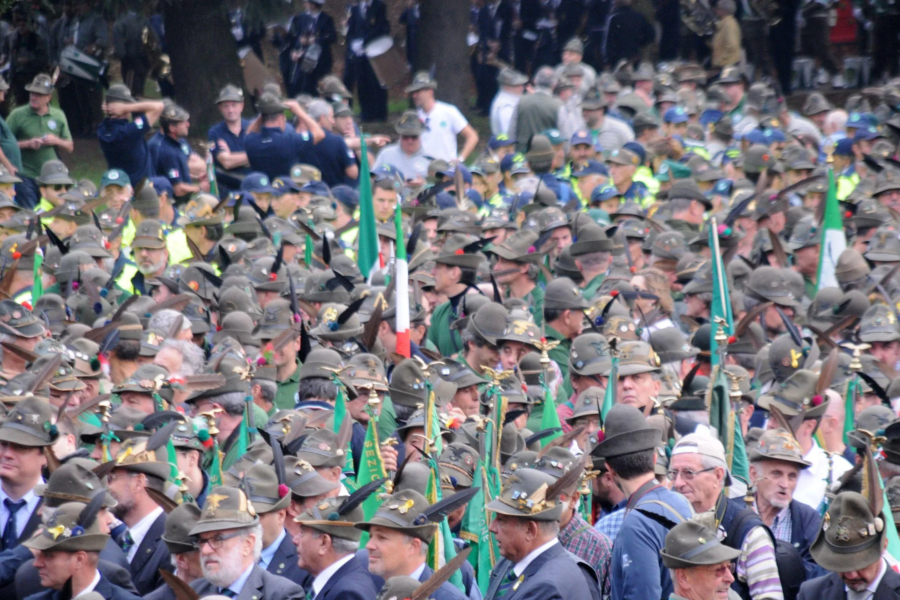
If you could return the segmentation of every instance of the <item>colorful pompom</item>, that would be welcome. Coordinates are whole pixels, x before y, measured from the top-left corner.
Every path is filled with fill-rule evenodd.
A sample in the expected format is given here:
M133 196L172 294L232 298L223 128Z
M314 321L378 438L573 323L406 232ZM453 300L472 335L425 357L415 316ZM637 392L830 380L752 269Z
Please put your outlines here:
M596 434L596 439L598 444L604 441L605 439L605 433L601 430L599 430Z
M340 326L337 322L338 321L333 321L328 323L328 329L334 332L338 331Z
M14 252L12 256L16 260L20 259L22 255L20 252L16 251L17 252Z
M739 340L736 338L737 337L732 335L731 337L730 335L727 341L728 344L734 344Z
M282 483L283 484L279 484L278 488L278 492L279 498L283 498L287 496L290 492L290 488L286 485Z
M95 304L94 302L93 308L94 312L99 315L102 311L102 305L100 302L96 302Z
M256 362L257 366L264 366L266 363L266 359L262 356L261 356L257 358Z
M121 217L117 217L115 221L117 225L121 225L124 221L125 220Z
M76 526L71 529L71 533L73 537L77 537L83 535L85 531L83 527L79 525Z
M613 298L617 297L619 295L619 291L617 290L613 290L610 292L610 296Z
M534 246L530 246L527 251L529 254L534 253L536 252L536 248Z
M205 442L211 438L209 431L207 429L203 429L198 432L198 438L201 442Z
M108 289L104 287L100 289L99 294L102 298L106 298L108 295Z
M811 403L813 407L819 407L823 402L824 401L822 396L817 394L811 399Z
M453 253L456 255L462 255L464 254L464 250L462 249L458 249Z
M78 290L80 286L79 282L75 281L71 283L71 286L73 290Z

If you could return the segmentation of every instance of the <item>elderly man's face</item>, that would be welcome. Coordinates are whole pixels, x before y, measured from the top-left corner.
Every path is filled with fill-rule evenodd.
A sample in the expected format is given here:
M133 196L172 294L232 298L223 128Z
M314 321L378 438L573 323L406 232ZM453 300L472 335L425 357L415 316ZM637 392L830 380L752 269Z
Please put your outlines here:
M120 395L123 405L126 405L143 412L149 415L155 412L155 401L151 395L138 392L121 392Z
M642 410L653 402L653 398L658 396L660 389L660 381L654 378L651 373L639 373L639 374L620 376L618 380L618 403L634 406Z
M865 568L860 570L840 573L842 579L845 585L852 590L860 592L866 589L870 583L874 581L880 570L882 561L880 557L877 561Z
M714 505L721 491L724 477L724 467L715 467L708 470L704 468L700 454L674 454L669 467L669 472L675 474L672 489L684 495L698 513L711 509Z
M75 572L78 568L84 566L84 561L78 559L78 553L59 551L55 551L35 551L34 567L38 570L41 586L51 589L61 590L67 581Z
M692 599L727 600L730 587L734 580L733 568L734 564L730 561L725 561L716 565L705 566L679 570L676 579L680 593L684 593L686 597Z
M501 555L514 563L527 556L530 546L528 527L527 521L495 512L488 530L493 534L498 544Z
M201 566L204 577L214 585L221 587L228 587L237 580L253 560L253 550L255 543L255 534L246 535L246 530L227 529L229 530L206 532L199 534Z
M787 507L791 500L799 478L800 466L783 461L757 461L750 466L750 472L751 480L757 485L757 493L771 505L780 509Z

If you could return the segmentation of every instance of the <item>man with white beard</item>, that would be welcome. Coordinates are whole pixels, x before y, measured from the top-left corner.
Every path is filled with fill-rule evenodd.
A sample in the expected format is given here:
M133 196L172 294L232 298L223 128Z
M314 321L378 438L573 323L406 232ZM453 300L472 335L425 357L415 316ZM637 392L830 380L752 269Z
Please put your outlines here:
M791 434L782 429L767 430L749 453L751 463L749 471L751 481L756 491L752 507L777 539L790 543L797 549L804 561L809 579L823 574L812 558L809 548L817 536L821 519L816 511L807 505L793 499L793 494L800 477L800 471L811 464L803 459L800 446Z
M262 546L262 528L254 507L242 490L231 487L216 487L207 497L201 518L190 534L199 536L199 550L203 578L193 581L191 585L200 597L219 595L243 600L252 598L256 600L306 600L303 588L287 579L270 573L258 565Z

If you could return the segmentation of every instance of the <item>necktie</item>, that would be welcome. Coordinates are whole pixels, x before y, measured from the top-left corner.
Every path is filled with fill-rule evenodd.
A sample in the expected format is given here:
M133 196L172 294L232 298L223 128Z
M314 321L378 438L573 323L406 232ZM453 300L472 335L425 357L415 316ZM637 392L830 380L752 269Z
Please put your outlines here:
M2 546L4 550L13 548L18 540L16 513L27 504L24 499L17 502L12 501L7 498L2 502L9 512L9 516L4 529L2 537Z
M130 532L131 531L126 531L122 538L122 542L121 544L123 552L127 554L134 545L134 540Z
M316 596L317 595L314 589L310 587L310 589L306 594L306 600L313 600Z
M234 591L228 588L225 589L221 591L221 595L225 596L229 598L234 598L236 595Z
M515 573L514 569L511 569L504 578L504 580L499 586L494 597L496 600L501 598L511 590L518 578Z

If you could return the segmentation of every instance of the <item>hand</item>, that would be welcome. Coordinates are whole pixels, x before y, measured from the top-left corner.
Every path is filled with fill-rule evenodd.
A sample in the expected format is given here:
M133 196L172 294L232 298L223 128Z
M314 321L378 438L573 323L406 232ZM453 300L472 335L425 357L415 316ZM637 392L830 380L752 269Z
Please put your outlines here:
M43 142L42 138L33 138L24 142L28 145L24 146L28 149L36 150L42 147L44 142Z
M54 134L45 134L42 141L43 145L47 145L54 146L58 145L63 141L59 137Z
M380 449L383 463L385 470L395 472L398 468L398 451L392 446L385 444L380 447Z
M373 135L367 139L367 145L375 147L380 147L390 143L391 141L390 137L383 135Z
M208 178L204 178L200 181L199 185L200 191L208 193L209 191L210 193L210 182Z
M299 61L303 54L301 51L292 51L291 54L291 60L295 62Z
M461 423L465 422L467 417L459 407L453 405L445 406L446 414L452 419Z

